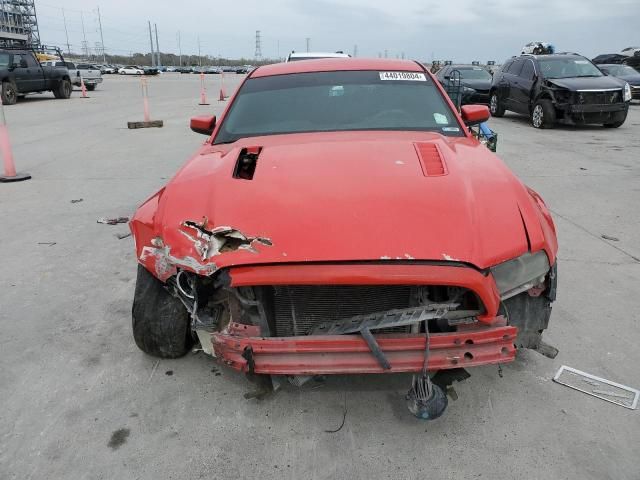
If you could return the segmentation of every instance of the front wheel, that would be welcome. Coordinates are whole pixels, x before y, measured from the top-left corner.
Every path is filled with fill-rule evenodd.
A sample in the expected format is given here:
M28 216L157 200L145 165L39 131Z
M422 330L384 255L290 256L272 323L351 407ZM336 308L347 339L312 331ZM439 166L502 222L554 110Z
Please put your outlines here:
M55 98L60 99L66 99L70 98L72 90L72 86L70 80L64 79L59 82L57 86L53 91Z
M497 117L501 117L504 115L505 111L504 107L501 104L498 96L496 92L492 92L490 99L490 111L492 116Z
M138 264L138 270L132 312L132 323L134 340L138 347L147 354L162 358L177 358L186 354L194 343L191 335L190 316L184 305L166 289L163 283L161 282L142 266Z
M2 103L5 105L14 105L17 101L17 89L15 84L9 81L2 82L2 89L1 93Z
M555 125L556 117L554 106L550 100L544 99L536 101L533 107L531 115L531 122L534 128L551 128Z

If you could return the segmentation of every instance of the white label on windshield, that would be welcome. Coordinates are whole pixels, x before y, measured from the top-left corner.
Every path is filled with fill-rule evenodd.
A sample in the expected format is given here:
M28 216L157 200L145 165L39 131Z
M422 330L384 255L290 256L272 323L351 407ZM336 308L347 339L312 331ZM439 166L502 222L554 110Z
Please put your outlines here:
M409 72L388 72L379 72L380 80L385 80L408 81L426 81L425 73Z
M436 123L440 125L445 125L449 123L447 118L446 115L439 113L434 113L433 116Z
M590 63L586 60L575 60L574 63L579 64L587 64Z

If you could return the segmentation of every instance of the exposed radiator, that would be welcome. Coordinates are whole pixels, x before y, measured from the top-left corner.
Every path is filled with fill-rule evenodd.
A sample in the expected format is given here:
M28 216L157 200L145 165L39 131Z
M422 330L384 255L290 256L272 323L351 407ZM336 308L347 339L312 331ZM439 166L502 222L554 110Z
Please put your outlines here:
M277 336L290 336L307 335L316 324L345 318L356 315L373 313L394 309L406 308L411 306L411 286L385 285L363 285L353 286L335 285L307 286L296 285L292 286L273 286L273 296L276 332ZM406 331L406 327L400 327L402 331Z

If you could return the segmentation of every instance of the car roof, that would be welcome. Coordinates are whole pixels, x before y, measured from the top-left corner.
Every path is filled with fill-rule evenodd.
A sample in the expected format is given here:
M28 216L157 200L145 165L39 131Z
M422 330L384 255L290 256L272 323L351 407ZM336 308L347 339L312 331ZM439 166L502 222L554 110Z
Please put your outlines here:
M557 54L543 54L539 55L529 54L523 54L516 58L532 58L537 59L554 58L561 59L582 58L587 59L581 55L572 53L559 53Z
M347 58L350 56L342 52L293 52L288 56L291 58L295 58L299 57L306 58Z
M391 71L401 71L424 72L424 68L416 62L410 60L388 59L341 58L323 58L321 59L305 60L267 65L256 68L251 75L252 78L299 73L318 72L341 71L361 71L368 70Z

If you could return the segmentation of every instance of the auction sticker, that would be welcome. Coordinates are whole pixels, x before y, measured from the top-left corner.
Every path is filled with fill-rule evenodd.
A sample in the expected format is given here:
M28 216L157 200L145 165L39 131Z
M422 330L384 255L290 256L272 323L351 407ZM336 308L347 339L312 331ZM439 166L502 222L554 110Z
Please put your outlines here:
M410 81L427 81L424 73L413 72L409 72L395 71L397 72L389 71L384 72L379 72L380 80Z

